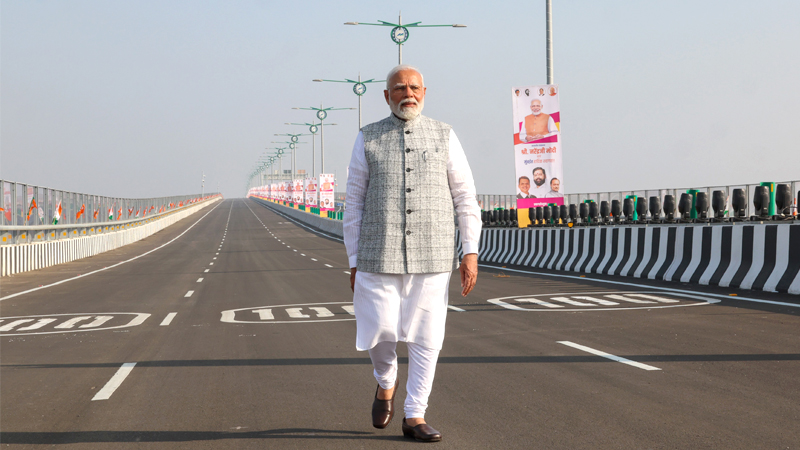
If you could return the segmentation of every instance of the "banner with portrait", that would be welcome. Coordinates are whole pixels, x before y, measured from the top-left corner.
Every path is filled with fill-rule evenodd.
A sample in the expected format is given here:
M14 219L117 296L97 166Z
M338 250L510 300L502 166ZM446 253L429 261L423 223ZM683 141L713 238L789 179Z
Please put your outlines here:
M320 181L319 192L320 198L319 196L320 210L323 211L333 211L335 206L334 201L334 174L320 174L319 177Z
M317 207L317 179L314 177L310 178L306 178L304 181L305 185L305 205L309 207Z
M564 194L560 121L560 111L558 85L536 85L530 86L513 87L512 92L515 165L516 172L515 189L517 196L517 208L529 208L554 203L560 205L564 204Z
M303 179L294 179L293 196L293 203L298 204L298 205L303 203L304 194L303 189Z

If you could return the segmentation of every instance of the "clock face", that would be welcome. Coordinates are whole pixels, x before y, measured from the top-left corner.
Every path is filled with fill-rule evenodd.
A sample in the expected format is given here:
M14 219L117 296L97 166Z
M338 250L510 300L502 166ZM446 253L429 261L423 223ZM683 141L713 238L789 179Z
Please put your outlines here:
M323 120L327 117L327 112L323 110L318 110L316 114L318 119Z
M360 96L364 94L366 92L367 88L365 84L363 83L356 83L353 88L353 90L355 94Z
M309 127L309 130L312 134L316 134L314 133L318 132L318 127L315 125L313 125Z
M295 147L295 143L290 143L289 146L289 148L293 150L294 148L295 150L296 145Z
M291 142L296 143L300 140L299 139L298 136L291 136Z
M398 44L404 43L409 37L409 30L405 27L400 26L394 27L391 31L391 37L394 42Z

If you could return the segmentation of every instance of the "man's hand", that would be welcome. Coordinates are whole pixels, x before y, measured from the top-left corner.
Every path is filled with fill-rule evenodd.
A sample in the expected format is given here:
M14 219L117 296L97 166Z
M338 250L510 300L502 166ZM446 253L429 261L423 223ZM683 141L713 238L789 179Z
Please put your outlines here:
M477 279L478 268L477 261L477 254L471 253L464 256L461 263L460 269L462 292L462 296L467 296L475 286Z
M355 292L354 291L354 287L357 269L358 268L352 267L350 273L350 279L351 291Z

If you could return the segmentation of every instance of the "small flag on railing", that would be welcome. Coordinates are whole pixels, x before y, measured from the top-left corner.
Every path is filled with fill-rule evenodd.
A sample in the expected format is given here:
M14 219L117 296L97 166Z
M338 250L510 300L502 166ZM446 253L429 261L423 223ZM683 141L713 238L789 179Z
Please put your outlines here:
M80 219L80 218L85 212L85 204L82 204L81 209L77 212L76 216L76 220Z
M99 213L99 209L97 210L95 210L93 214L93 219L96 220L97 220Z
M117 220L120 220L122 209L122 208L121 206L118 210L117 215Z
M129 218L133 213L134 209L132 208L128 208Z
M108 213L108 220L113 220L114 216L113 212L113 208L109 208Z
M37 206L35 198L32 198L27 215L26 220L27 222L28 220L29 222L32 211L37 208Z
M141 210L137 209L135 215L135 217L139 217L140 211Z
M10 222L12 219L11 210L8 210L4 208L0 208L0 212L2 212L5 216L6 220Z
M61 201L59 201L55 209L53 217L53 224L56 225L60 221L62 210Z

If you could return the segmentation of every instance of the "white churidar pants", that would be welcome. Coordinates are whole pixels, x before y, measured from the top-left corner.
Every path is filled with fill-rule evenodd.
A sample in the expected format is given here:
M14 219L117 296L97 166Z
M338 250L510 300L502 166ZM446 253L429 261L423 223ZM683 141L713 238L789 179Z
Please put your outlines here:
M439 350L429 349L410 342L407 344L409 357L409 371L406 386L407 395L404 404L405 418L424 418L428 400L432 387ZM382 389L390 389L396 385L398 366L396 350L396 342L381 342L368 351L373 364L375 377Z
M448 290L451 272L427 274L380 274L357 271L354 289L354 308L357 325L356 348L361 351L368 350L373 364L375 377L383 389L391 389L395 384L397 377L397 365L396 344L399 340L408 342L409 370L407 385L407 397L404 404L406 418L424 418L428 398L432 388L438 355L443 343L448 300Z

